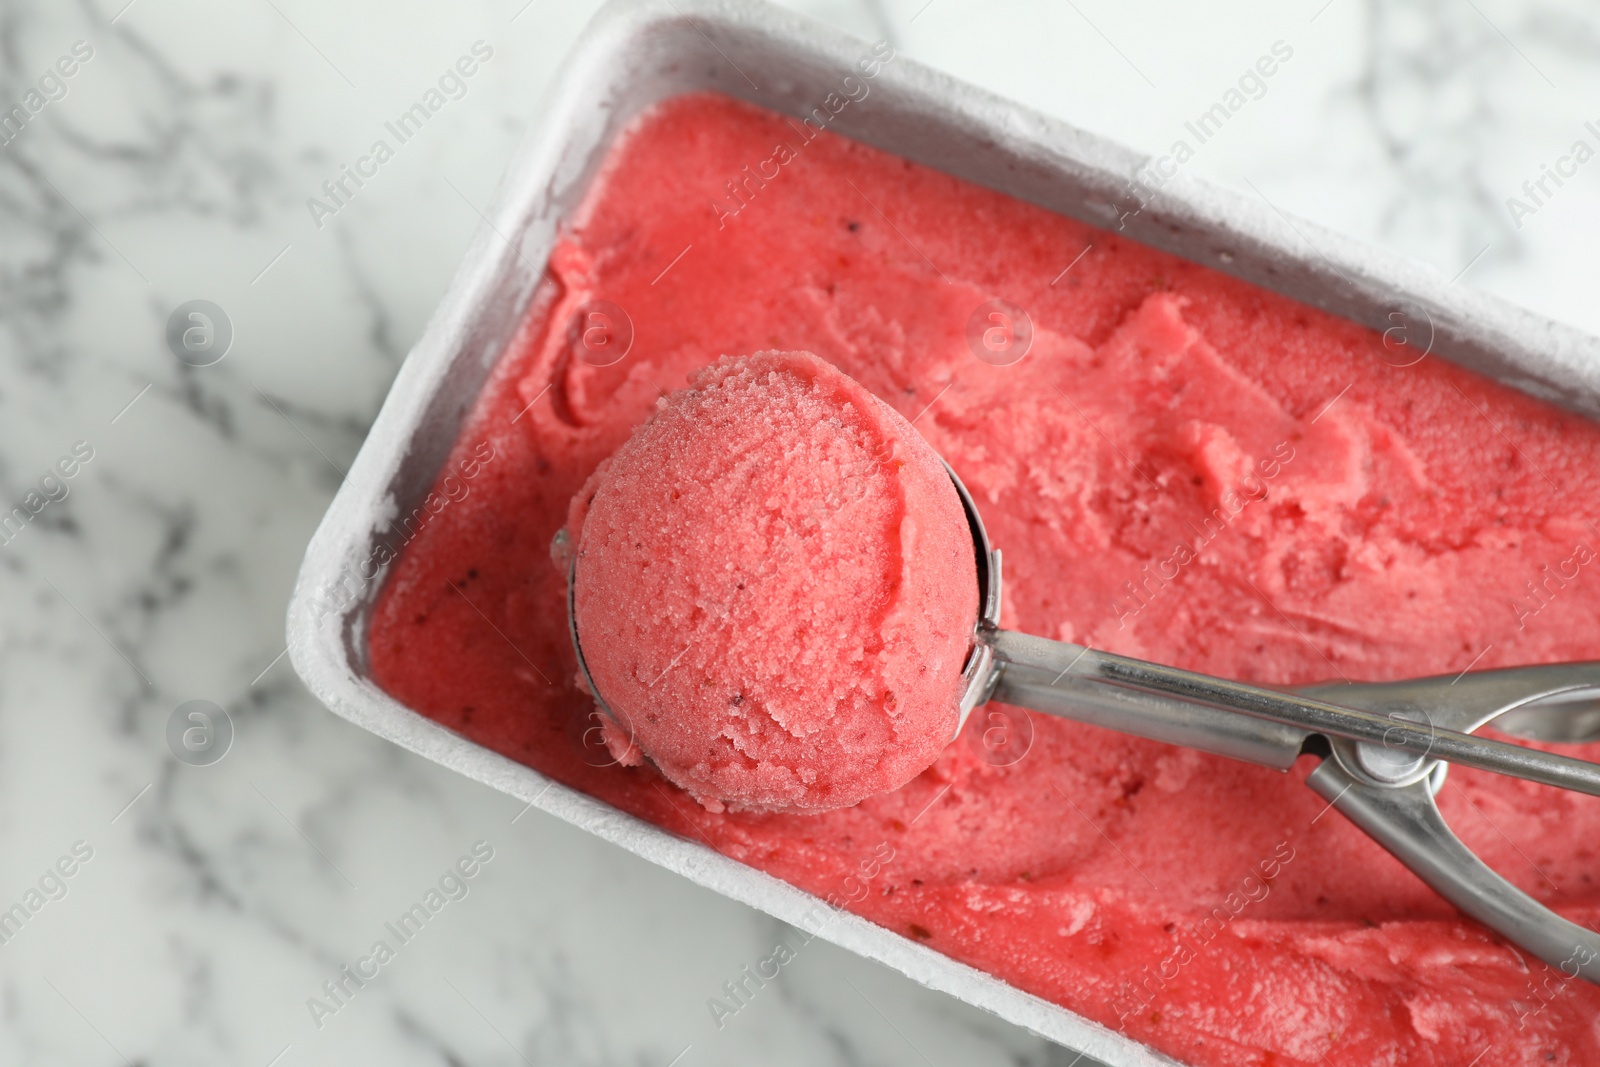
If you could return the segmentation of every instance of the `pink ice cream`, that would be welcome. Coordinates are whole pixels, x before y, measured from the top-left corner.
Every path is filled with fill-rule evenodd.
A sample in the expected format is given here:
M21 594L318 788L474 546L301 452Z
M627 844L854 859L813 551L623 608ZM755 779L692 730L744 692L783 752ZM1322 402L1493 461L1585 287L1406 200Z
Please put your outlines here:
M930 765L956 732L962 668L978 614L975 557L963 510L942 461L904 417L825 361L805 352L769 352L721 361L693 375L689 387L666 398L575 497L569 525L578 535L574 607L587 668L622 729L608 740L624 762L639 763L639 753L708 808L797 812L833 810L900 787Z
M725 97L694 95L651 109L617 143L582 208L567 221L521 331L494 368L434 489L453 501L406 540L368 631L373 678L406 706L549 776L1198 1067L1538 1067L1600 1064L1600 989L1540 963L1460 914L1302 782L1311 758L1286 774L1018 709L980 708L927 770L896 790L818 815L706 810L646 764L621 767L583 745L594 700L579 688L566 614L567 574L544 559L585 480L674 394L723 354L778 348L812 351L901 413L963 479L1005 560L1005 627L1267 686L1374 680L1600 657L1600 425L1303 304L1041 208ZM1600 801L1457 766L1438 797L1447 822L1484 861L1572 921L1600 929ZM975 313L997 296L1027 310L1033 342L1024 359L1000 367L978 356L968 338ZM627 358L591 360L574 325L596 299L626 311L635 330ZM690 704L688 684L727 664L692 649L650 690L649 712ZM995 715L1032 726L1031 744L1015 763L982 758ZM746 529L760 497L725 493L704 536ZM730 182L783 142L798 152L765 186ZM834 697L867 666L823 661L807 692ZM703 1020L708 989L666 985L661 1000ZM827 599L831 613L889 588L882 572ZM858 399L862 441L892 425ZM881 524L880 482L855 514ZM830 640L815 649L875 653L868 642ZM757 658L801 655L787 634ZM915 679L893 683L903 724ZM689 640L638 668L662 672ZM1600 759L1600 744L1545 746ZM711 458L731 465L739 446L726 439ZM640 605L658 594L636 583L626 596ZM762 679L777 700L784 674ZM707 615L735 601L705 597Z

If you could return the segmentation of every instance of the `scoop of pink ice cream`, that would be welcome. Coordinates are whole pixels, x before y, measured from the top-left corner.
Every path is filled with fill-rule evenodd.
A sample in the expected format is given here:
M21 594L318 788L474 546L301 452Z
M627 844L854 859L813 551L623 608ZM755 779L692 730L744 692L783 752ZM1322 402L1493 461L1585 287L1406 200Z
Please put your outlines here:
M578 532L574 605L584 657L593 681L633 744L667 776L711 809L823 812L899 787L929 766L956 731L963 666L978 612L974 548L960 500L939 457L902 416L824 360L805 352L766 352L721 361L693 375L689 387L658 402L658 409L592 477L575 501L569 527ZM637 757L625 740L613 749Z

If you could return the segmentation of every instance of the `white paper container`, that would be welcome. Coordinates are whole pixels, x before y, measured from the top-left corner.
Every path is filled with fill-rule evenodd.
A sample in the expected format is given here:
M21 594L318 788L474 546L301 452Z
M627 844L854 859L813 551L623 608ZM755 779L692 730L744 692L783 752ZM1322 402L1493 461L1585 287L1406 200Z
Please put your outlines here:
M507 174L451 287L401 371L348 476L309 545L288 613L288 652L303 682L334 712L386 739L543 809L673 871L1063 1044L1111 1067L1141 1067L1175 1062L1128 1038L853 915L831 912L818 898L558 783L442 727L391 698L369 679L364 646L368 611L385 576L371 567L373 550L388 521L413 509L430 488L486 377L524 315L561 218L578 203L615 134L642 108L677 93L711 88L800 118L819 104L870 47L818 23L755 0L612 0L584 30L560 73L527 145ZM1381 330L1395 330L1397 365L1430 352L1590 415L1600 415L1600 340L1467 290L1453 288L1435 272L1300 221L1291 225L1265 203L1179 176L1125 223L1124 235ZM896 56L873 81L870 98L839 113L829 129L1080 220L1110 228L1139 206L1132 184L1143 156ZM330 595L342 587L349 602L329 613Z

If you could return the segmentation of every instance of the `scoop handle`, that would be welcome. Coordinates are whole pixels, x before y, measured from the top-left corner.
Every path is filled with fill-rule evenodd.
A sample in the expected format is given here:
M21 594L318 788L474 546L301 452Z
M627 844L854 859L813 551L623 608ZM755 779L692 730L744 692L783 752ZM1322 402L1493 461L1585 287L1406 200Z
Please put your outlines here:
M1285 771L1292 767L1310 733L1295 726L1158 693L1112 684L1092 673L1091 651L1082 647L1010 631L994 630L989 636L997 664L997 678L990 698L1000 702L1155 740Z
M1065 695L1068 691L1101 707L1102 725L1226 755L1236 746L1244 759L1276 765L1249 754L1288 743L1292 735L1273 734L1230 719L1244 717L1297 730L1300 743L1313 734L1349 739L1423 760L1442 760L1600 797L1600 765L1449 729L1427 721L1418 722L1337 705L1314 696L1271 690L1017 632L995 629L985 636L995 655L999 676L994 692L1012 695L1022 706L1074 718ZM1096 685L1179 700L1184 710L1152 703L1153 712L1116 722L1106 694L1083 698ZM1149 718L1160 719L1160 729L1173 731L1172 737L1141 731ZM1037 683L1040 671L1058 673L1043 690ZM1122 701L1118 707L1143 706L1144 700ZM1204 738L1214 730L1221 731L1209 744ZM1193 709L1207 706L1213 710L1209 716ZM1006 679L1015 670L1015 685Z
M1441 816L1427 778L1402 787L1376 786L1360 781L1336 760L1326 760L1311 772L1306 783L1454 906L1559 971L1558 983L1577 978L1600 985L1600 934L1563 918L1515 886L1484 863L1461 842Z

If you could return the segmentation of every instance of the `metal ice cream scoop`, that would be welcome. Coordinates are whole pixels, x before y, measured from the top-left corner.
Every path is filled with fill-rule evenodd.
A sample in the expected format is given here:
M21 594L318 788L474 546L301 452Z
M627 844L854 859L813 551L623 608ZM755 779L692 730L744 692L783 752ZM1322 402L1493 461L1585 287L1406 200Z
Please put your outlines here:
M1600 738L1600 662L1512 668L1385 683L1320 684L1287 691L1259 687L999 628L1002 554L992 548L976 506L961 480L951 471L976 549L980 612L966 664L957 734L972 711L990 700L1285 771L1302 755L1320 756L1322 763L1307 777L1307 784L1460 910L1567 975L1600 984L1600 935L1554 914L1483 863L1449 829L1433 800L1452 762L1600 797L1600 765L1472 735L1472 731L1504 715L1508 729L1537 738L1572 742ZM572 554L568 575L568 618L578 667L601 712L620 723L590 676L579 639L575 607L576 558Z
M1457 908L1565 974L1600 984L1600 934L1562 918L1524 893L1477 858L1446 825L1434 800L1451 762L1600 797L1600 765L1472 735L1473 731L1504 715L1504 728L1539 739L1573 742L1600 739L1600 662L1521 667L1384 683L1326 683L1280 692L999 628L1002 556L990 543L972 497L952 470L977 552L980 611L972 650L965 665L961 718L990 700L1286 771L1305 753L1322 758L1306 783Z

